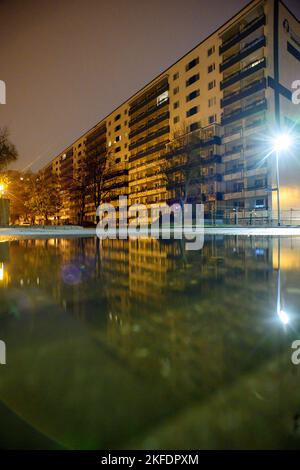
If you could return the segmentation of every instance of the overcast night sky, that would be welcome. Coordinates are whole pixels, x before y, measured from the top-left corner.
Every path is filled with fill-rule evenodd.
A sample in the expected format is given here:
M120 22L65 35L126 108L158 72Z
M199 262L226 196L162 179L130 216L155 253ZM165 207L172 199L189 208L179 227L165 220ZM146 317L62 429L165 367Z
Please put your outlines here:
M0 34L0 79L7 83L7 105L0 105L0 126L8 125L11 135L11 139L17 145L20 157L16 168L24 169L33 162L32 169L36 170L41 167L140 88L183 55L249 2L244 0L110 0L0 0L1 29ZM288 7L300 18L300 0L285 0Z

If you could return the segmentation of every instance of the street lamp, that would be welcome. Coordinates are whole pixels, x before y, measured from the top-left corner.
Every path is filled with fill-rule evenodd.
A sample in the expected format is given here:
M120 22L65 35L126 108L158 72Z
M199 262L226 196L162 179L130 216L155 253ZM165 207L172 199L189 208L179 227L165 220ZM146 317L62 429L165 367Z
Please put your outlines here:
M4 195L6 187L5 184L1 183L0 184L0 197L2 197Z
M278 136L274 138L273 145L273 151L276 155L276 169L277 203L278 225L279 227L281 224L280 197L280 187L279 164L279 160L281 152L287 151L291 146L292 142L291 136L285 133L286 134L279 134Z

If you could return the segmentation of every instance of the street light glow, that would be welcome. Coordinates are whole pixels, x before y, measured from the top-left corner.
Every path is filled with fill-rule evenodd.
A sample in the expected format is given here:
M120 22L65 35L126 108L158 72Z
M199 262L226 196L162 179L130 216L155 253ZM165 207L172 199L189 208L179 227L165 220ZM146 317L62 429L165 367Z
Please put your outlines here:
M291 137L287 134L279 134L274 140L273 145L274 151L278 152L287 150L291 147L292 141Z
M278 316L281 322L285 325L287 325L289 323L289 319L288 315L285 311L281 310L278 312Z

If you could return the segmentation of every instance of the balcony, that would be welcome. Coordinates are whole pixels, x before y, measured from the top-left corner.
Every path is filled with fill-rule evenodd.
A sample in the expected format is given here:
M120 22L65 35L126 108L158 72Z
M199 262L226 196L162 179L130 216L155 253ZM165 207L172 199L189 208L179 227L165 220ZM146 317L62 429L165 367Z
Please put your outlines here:
M224 98L221 101L221 106L224 107L230 105L251 95L266 88L267 83L265 78L261 79L251 83L251 84L244 88L240 90L234 92L228 95Z
M132 126L143 119L144 119L157 111L163 108L169 104L169 99L166 100L154 106L152 106L145 111L134 118L130 120L129 124L130 128Z
M249 23L242 29L236 34L235 34L222 43L221 47L220 45L219 51L220 55L245 38L257 29L261 27L266 25L266 17L264 14L261 16L256 18Z
M151 147L142 152L140 152L130 157L129 161L132 162L138 159L142 158L146 156L154 153L160 151L164 150L168 142L167 140L157 145Z
M152 133L141 139L133 143L129 146L129 150L132 150L150 141L168 133L169 133L170 129L169 126L165 126L157 131Z
M157 124L167 119L169 119L169 111L167 111L154 118L150 120L144 125L133 131L129 134L129 137L130 139L152 127Z
M244 107L241 107L222 117L222 125L226 125L230 124L230 123L240 119L243 119L256 113L264 111L267 109L267 100L265 99L261 99L263 100L258 100Z
M226 59L224 61L220 66L220 72L222 72L230 67L236 63L239 62L245 58L249 55L258 50L261 48L266 46L266 38L267 37L263 36L261 37L256 39L248 44L242 49L237 53L232 55Z
M128 183L127 181L123 181L121 182L105 184L104 186L104 190L106 191L118 188L128 187Z
M204 174L203 179L204 183L218 182L222 182L223 180L223 175L219 173L213 173L215 174L205 175Z
M130 107L129 114L130 115L131 115L144 106L155 98L169 89L169 85L167 81L166 83L165 83L158 88L157 88L153 91L140 100Z
M223 80L220 85L220 89L222 90L236 83L237 82L242 80L262 69L267 67L266 66L266 58L264 57L260 59L253 62L245 67L240 71L234 73L230 75Z

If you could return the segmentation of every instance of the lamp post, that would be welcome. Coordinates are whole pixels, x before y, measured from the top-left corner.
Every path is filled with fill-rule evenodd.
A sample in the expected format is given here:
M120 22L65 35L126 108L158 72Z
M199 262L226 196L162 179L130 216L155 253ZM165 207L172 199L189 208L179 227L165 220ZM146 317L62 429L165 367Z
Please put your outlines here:
M273 144L273 152L275 153L276 157L276 179L277 201L277 220L278 226L281 226L281 215L280 200L281 202L280 193L280 182L279 161L280 155L283 151L287 151L290 147L292 142L291 141L291 137L287 134L280 134L274 139Z

